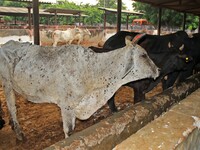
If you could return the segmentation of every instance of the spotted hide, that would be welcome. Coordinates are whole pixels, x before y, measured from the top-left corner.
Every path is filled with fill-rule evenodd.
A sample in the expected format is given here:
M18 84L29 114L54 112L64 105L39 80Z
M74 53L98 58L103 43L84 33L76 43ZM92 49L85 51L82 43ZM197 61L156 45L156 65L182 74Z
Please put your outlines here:
M22 95L28 100L35 103L55 103L60 107L63 124L63 129L66 137L68 137L68 132L74 129L75 125L75 119L78 118L82 120L88 119L93 113L107 103L107 102L120 87L126 83L144 78L156 78L159 74L159 70L153 62L148 56L144 49L137 45L130 43L125 47L106 53L96 53L90 49L79 45L67 45L59 47L43 47L36 45L31 45L28 43L21 43L10 41L0 47L0 75L1 75L8 107L17 137L17 138L22 140L23 135L18 122L16 114L15 99L15 92L16 92Z

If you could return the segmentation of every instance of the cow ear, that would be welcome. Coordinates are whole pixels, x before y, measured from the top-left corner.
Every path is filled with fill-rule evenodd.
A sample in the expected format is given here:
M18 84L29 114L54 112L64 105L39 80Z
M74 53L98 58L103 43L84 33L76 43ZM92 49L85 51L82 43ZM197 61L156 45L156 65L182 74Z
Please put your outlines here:
M131 38L131 36L126 36L125 38L125 42L126 46L132 45Z
M145 36L147 34L145 33L140 33L142 34L138 34L133 38L132 43L137 44L139 40Z

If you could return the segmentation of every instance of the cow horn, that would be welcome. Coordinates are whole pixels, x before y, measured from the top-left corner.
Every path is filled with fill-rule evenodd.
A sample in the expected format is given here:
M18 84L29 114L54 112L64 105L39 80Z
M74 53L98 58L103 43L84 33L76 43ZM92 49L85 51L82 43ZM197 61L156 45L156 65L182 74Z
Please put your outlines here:
M133 38L132 43L137 44L139 40L145 36L147 34L145 33L141 33L139 34L138 34Z
M183 50L184 46L184 44L182 44L182 45L179 49L181 52Z
M171 48L172 46L170 41L168 44L168 48Z

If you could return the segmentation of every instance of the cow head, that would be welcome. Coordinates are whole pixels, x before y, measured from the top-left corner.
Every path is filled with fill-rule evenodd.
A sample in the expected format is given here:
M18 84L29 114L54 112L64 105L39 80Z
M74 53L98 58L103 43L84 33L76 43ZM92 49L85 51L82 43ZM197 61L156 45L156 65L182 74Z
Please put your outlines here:
M184 66L180 66L183 68L185 68L185 66L189 63L193 61L193 58L192 57L185 54L180 54L179 53L178 58L182 60L180 61L182 61ZM178 64L181 65L181 63Z
M124 48L130 48L131 46L132 50L130 55L133 57L130 57L130 65L128 65L129 67L127 69L126 73L123 78L124 78L129 74L131 74L137 78L138 78L142 75L147 75L146 78L154 78L154 79L158 77L160 72L160 70L149 57L147 53L140 45L136 44L137 41L139 41L139 37L138 40L134 40L134 39L131 41L130 42L131 38L130 36L126 36L125 40L126 44L126 47ZM146 35L145 34L141 34L143 35L140 35L140 39L141 38ZM140 68L143 67L143 69Z
M183 51L183 49L185 49L184 45L183 45L189 38L188 34L184 31L178 31L172 34L173 35L175 36L171 36L174 38L171 38L169 43L168 44L168 48L169 48L173 50L178 50Z

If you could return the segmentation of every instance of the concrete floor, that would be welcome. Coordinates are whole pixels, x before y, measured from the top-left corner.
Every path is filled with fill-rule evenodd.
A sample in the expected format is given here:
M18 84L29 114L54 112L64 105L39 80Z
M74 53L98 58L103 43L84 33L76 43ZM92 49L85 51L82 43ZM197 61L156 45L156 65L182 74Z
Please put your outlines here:
M113 150L171 150L175 149L186 150L200 150L200 130L198 130L200 127L200 88L179 103L173 106L170 110L166 112L162 115L142 128L134 134L132 135L121 143L116 146Z

